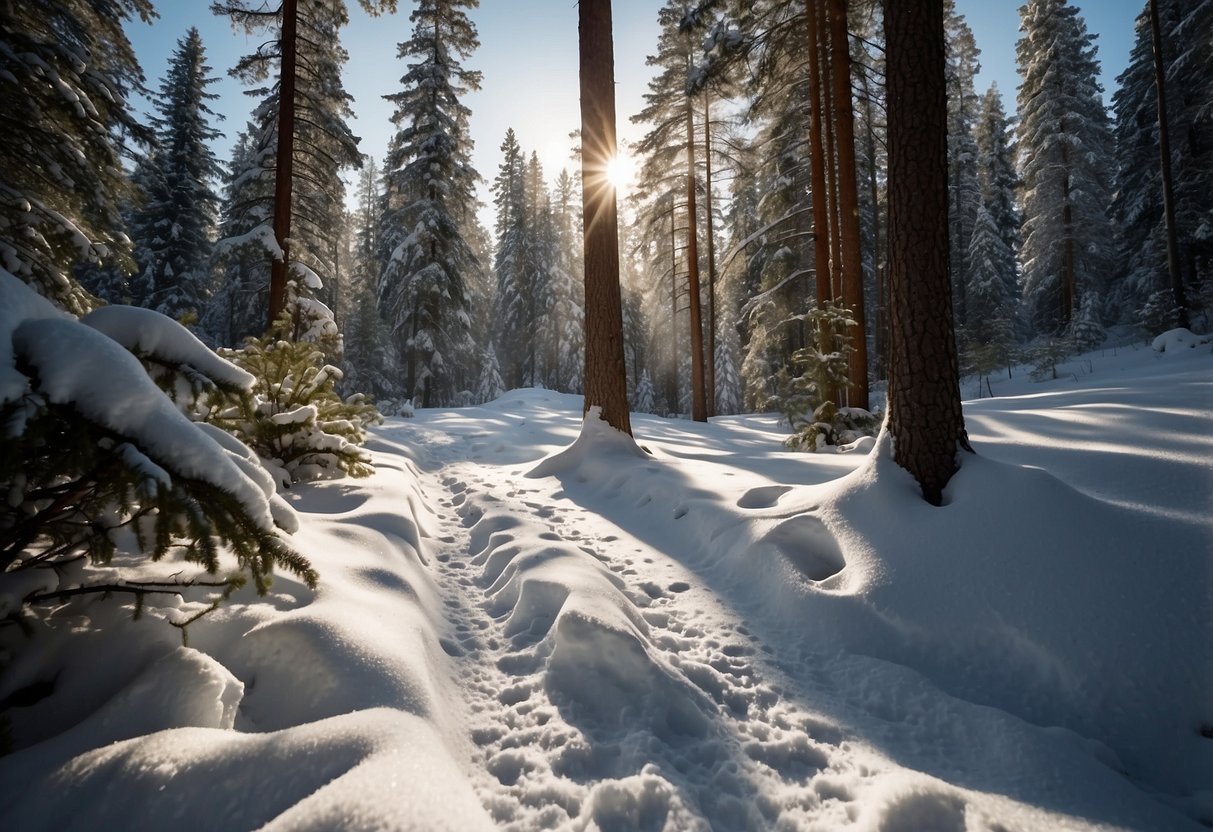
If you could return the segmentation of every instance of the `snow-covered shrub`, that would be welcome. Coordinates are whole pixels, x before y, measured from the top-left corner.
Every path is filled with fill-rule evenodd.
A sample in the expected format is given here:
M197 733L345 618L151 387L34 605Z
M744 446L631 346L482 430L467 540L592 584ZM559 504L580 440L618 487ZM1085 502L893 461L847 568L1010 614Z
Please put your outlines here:
M274 472L283 488L297 482L344 475L359 477L373 473L369 455L360 445L365 439L365 427L383 421L377 409L358 393L342 400L334 388L342 372L325 361L325 354L318 342L283 339L289 321L285 317L265 339L249 338L241 350L223 350L222 355L254 378L249 395L222 398L206 417L208 421L228 431L251 447Z
M879 431L883 417L861 408L837 407L834 402L827 400L816 408L811 419L803 418L793 425L794 434L784 443L791 449L812 452L821 450L828 446L839 446L853 442L864 436L875 436Z
M286 568L314 586L317 576L310 564L283 541L276 528L293 531L297 522L290 508L276 496L271 478L239 443L187 418L154 382L129 347L157 365L164 384L176 373L185 389L193 385L240 389L253 379L215 356L175 322L147 310L98 311L81 322L60 311L6 271L0 270L0 427L4 448L0 463L0 616L16 615L25 605L59 600L90 593L125 593L140 601L147 593L179 591L179 587L198 583L222 588L221 598L251 579L259 592L266 592L273 567ZM90 571L81 566L108 564L119 551L166 563L160 574L140 567L137 583L125 569ZM220 577L219 573L232 556L237 568Z

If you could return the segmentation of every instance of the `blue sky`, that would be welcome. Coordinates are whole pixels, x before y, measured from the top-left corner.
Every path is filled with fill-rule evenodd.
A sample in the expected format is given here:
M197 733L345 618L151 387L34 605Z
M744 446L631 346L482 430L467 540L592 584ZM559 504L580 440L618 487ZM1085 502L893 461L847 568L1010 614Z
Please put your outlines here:
M468 63L485 74L483 88L465 100L472 111L471 131L476 145L473 160L481 175L491 180L499 162L499 146L507 128L513 126L524 149L537 151L551 177L567 162L568 133L579 125L577 82L577 0L482 0L482 6L470 13L480 33L481 47ZM133 24L128 30L152 89L156 89L176 42L191 25L199 27L213 72L222 79L211 88L222 97L211 106L228 118L217 126L228 135L215 146L220 161L226 161L235 134L244 127L253 102L226 72L241 55L252 50L258 41L233 32L227 22L210 14L204 0L175 0L159 3L160 19L152 26ZM397 15L370 18L351 0L351 22L342 39L351 56L345 85L355 98L356 120L352 126L364 152L381 159L393 128L388 120L392 107L380 97L397 90L405 64L396 58L396 44L409 38L411 0L401 0ZM655 48L657 36L656 15L661 0L614 0L618 121L621 137L637 139L642 131L629 123L629 117L640 109L650 72L644 60ZM1018 38L1018 0L956 0L958 11L966 16L982 52L979 93L992 81L999 83L1008 111L1013 111L1016 86L1015 45ZM1104 85L1109 97L1116 76L1125 68L1133 38L1133 22L1145 0L1079 0L1078 5L1091 32L1097 33Z

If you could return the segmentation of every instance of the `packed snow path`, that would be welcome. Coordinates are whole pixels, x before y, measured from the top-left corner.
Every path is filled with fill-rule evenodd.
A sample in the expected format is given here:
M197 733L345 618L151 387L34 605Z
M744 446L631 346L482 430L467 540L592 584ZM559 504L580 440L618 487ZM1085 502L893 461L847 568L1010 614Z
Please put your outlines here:
M485 803L498 823L517 828L553 828L582 815L602 828L647 828L655 821L679 830L706 826L699 812L721 829L770 829L778 818L810 813L840 823L857 812L850 790L825 777L808 786L814 775L831 769L840 731L786 701L767 647L720 600L700 587L700 576L675 559L524 475L520 468L491 480L481 466L454 460L429 478L446 487L438 560L447 567L443 582L455 637L443 642L456 661L457 682L469 694L470 724ZM855 762L838 754L835 773L849 773ZM822 796L836 805L821 809Z

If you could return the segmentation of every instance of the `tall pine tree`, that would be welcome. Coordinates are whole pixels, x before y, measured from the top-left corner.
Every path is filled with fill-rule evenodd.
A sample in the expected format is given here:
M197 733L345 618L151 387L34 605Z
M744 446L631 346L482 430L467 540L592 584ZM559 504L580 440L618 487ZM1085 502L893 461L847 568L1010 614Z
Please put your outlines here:
M322 316L327 312L308 298L318 287L313 276L324 282L337 280L340 225L336 220L344 209L345 193L341 172L361 166L362 156L347 122L352 115L352 99L342 84L342 70L349 56L340 43L340 31L349 21L345 0L316 0L300 5L297 21L292 130L289 277L294 281L293 295L302 299L295 308L309 311L297 316L293 334L301 334L309 317ZM229 311L231 324L222 340L232 342L264 330L272 262L283 258L274 230L276 205L281 199L276 156L283 79L277 73L286 49L283 9L243 0L211 4L214 13L230 17L235 28L270 38L254 52L239 61L231 74L253 85L275 78L273 85L253 88L248 94L262 98L254 112L247 147L231 177L224 213L220 254L226 258L226 279L221 283L219 305ZM359 1L367 10L393 4ZM260 306L249 302L260 296Z
M1059 333L1069 328L1087 293L1102 293L1111 265L1112 229L1108 216L1112 142L1098 78L1095 41L1075 7L1062 0L1031 0L1020 9L1023 35L1016 48L1020 75L1018 145L1023 217L1022 276L1026 312L1038 333Z
M176 319L199 314L209 289L212 248L216 228L218 198L212 186L222 173L209 144L221 134L209 125L215 115L206 102L217 97L206 89L218 79L211 76L198 30L192 27L177 45L154 105L158 115L151 121L156 133L156 151L143 169L142 184L146 200L132 217L130 232L135 244L136 278L139 290L134 302Z
M980 68L978 49L973 34L964 17L956 12L953 0L945 2L945 24L948 94L948 132L950 267L957 329L964 331L971 325L967 299L973 277L969 268L968 252L980 203L977 150L972 130L978 115L979 100L974 88L974 79Z
M150 133L138 124L127 100L130 93L142 91L143 74L122 26L132 18L148 22L154 13L151 0L49 0L40 3L12 2L0 3L0 91L5 129L0 132L0 265L61 307L79 315L96 302L71 274L77 263L109 261L127 264L128 245L120 210L132 192L123 170L123 159L131 157L127 139L148 140Z
M1118 88L1113 96L1116 143L1116 189L1111 208L1118 229L1116 281L1110 296L1120 318L1156 328L1174 325L1174 296L1167 279L1167 258L1160 170L1158 102L1148 8L1137 17L1136 39L1127 69L1117 78ZM1213 23L1213 0L1203 0L1192 10L1176 0L1162 0L1159 6L1176 210L1176 222L1180 275L1187 286L1198 290L1202 275L1208 281L1208 265L1213 252L1213 231L1207 218L1213 213L1213 104L1213 41L1207 35ZM1190 304L1199 304L1199 291L1192 293ZM1142 310L1156 320L1141 320Z
M1019 219L1015 201L1016 178L1008 124L997 87L992 85L983 96L980 113L973 129L979 202L967 254L967 338L978 344L995 344L1005 351L1009 349L1017 334L1019 292L1016 256L1018 245Z
M477 33L465 10L478 7L478 0L421 0L409 17L414 26L411 38L399 45L399 57L410 60L399 92L386 97L397 107L391 119L398 129L385 162L386 206L381 242L386 264L378 286L380 306L391 328L402 360L406 395L422 407L454 402L457 392L471 385L470 371L476 362L466 286L476 267L475 256L465 236L474 221L476 172L469 161L472 143L468 133L469 110L459 98L479 88L481 75L461 64L479 45Z

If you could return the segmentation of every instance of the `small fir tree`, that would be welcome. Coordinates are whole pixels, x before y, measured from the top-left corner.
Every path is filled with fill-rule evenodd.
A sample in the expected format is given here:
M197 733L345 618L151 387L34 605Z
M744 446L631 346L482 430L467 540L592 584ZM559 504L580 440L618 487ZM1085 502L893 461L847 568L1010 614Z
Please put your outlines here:
M632 399L633 403L632 410L639 413L655 413L655 402L654 389L646 367L642 372L639 382L636 386Z
M322 344L285 338L294 329L288 311L264 339L248 339L242 350L223 350L223 356L250 374L254 381L248 395L223 398L213 404L206 419L231 433L251 447L275 474L282 488L303 481L347 475L357 477L368 476L374 470L368 453L362 447L367 426L383 421L377 410L359 393L343 401L336 393L335 384L343 377L340 369L327 363Z

